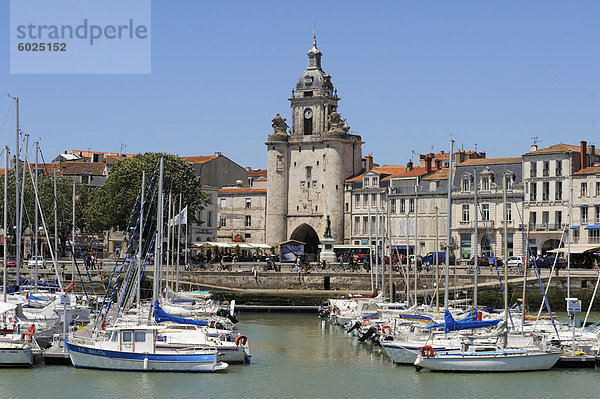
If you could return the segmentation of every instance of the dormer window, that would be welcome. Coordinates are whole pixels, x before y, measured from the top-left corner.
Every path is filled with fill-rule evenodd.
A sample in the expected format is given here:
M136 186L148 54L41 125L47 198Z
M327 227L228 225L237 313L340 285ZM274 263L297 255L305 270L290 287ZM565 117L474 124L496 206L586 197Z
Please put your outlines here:
M481 189L484 191L489 191L490 189L490 177L488 176L482 176L481 181Z
M378 186L378 179L377 177L373 177L372 180L372 184L374 187Z
M461 180L461 187L463 192L466 192L471 191L471 176L469 175L464 175Z
M369 177L365 177L364 179L363 177L363 183L364 187L369 187L370 179Z

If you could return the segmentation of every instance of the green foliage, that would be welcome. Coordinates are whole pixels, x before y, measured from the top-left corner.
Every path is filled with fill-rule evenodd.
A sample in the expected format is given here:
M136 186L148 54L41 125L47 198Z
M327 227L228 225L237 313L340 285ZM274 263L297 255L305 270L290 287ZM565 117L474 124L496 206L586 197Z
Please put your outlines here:
M233 249L235 256L239 257L239 256L241 253L241 249L239 245L235 245L235 247Z
M136 199L139 195L141 186L142 171L146 171L146 180L145 185L147 190L153 175L155 173L151 194L154 198L154 204L156 204L156 194L158 186L158 168L159 160L162 154L156 153L144 153L121 161L110 170L109 176L104 185L95 191L90 199L88 212L90 221L90 229L95 232L105 231L113 228L117 230L124 230L127 226L133 212L139 212L139 200L135 210ZM196 211L202 209L205 201L205 196L201 189L200 179L196 177L193 167L186 161L178 156L170 155L164 155L164 171L163 188L165 192L172 191L176 199L182 192L182 207L188 206L188 217L190 222L195 222ZM153 221L155 218L155 211L150 210ZM144 210L148 210L149 201L147 201ZM135 213L132 220L136 219L138 213ZM165 211L165 224L167 219Z

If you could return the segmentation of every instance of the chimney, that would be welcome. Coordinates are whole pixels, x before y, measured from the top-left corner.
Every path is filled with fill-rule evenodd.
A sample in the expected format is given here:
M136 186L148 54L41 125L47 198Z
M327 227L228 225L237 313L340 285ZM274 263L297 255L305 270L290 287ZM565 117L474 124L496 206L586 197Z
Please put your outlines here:
M435 159L435 166L436 170L437 170L441 169L441 165L442 163L440 159Z
M587 167L587 142L582 140L580 143L580 168L583 169Z
M425 159L425 163L426 173L431 173L432 167L431 169L432 160L430 156L428 154Z
M536 144L532 144L530 149L530 153L531 152L537 151L538 148Z
M373 169L373 159L372 154L370 154L365 157L365 171L369 171Z
M411 171L413 169L413 165L412 160L409 160L407 164L407 171Z
M220 157L222 155L221 152L215 152L215 156Z
M592 144L588 146L589 163L591 164L594 163L597 158L596 155L596 150L595 145Z

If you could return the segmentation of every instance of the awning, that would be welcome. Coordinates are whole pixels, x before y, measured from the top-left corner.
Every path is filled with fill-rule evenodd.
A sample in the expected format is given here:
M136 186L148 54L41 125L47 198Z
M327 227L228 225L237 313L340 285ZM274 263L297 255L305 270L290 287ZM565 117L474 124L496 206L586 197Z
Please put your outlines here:
M258 244L254 243L247 243L250 245L255 248L264 249L271 249L271 246L267 244L261 243Z
M576 226L571 226L571 229L577 229L581 226L578 225Z
M572 244L570 247L571 254L581 254L593 252L600 250L600 244ZM546 252L553 253L567 253L569 248L565 247L561 248L553 249Z
M406 249L406 245L392 245L391 248L394 249ZM409 245L409 249L412 249L414 247L413 245ZM390 248L390 246L386 246L386 248Z
M585 227L585 230L600 229L600 225L589 225Z

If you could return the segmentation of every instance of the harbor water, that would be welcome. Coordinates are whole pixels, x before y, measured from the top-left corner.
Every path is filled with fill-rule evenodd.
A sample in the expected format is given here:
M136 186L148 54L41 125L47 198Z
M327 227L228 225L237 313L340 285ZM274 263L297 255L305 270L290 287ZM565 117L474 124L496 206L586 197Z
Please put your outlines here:
M338 327L318 319L316 314L278 313L240 313L237 329L250 338L252 365L231 365L226 372L213 374L122 372L76 369L70 366L47 366L37 365L29 369L0 369L0 390L3 398L30 398L37 397L65 399L100 398L349 398L559 398L596 398L600 396L600 370L553 370L541 372L511 373L449 374L416 371L413 367L393 365L381 349L371 344L362 344Z

